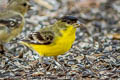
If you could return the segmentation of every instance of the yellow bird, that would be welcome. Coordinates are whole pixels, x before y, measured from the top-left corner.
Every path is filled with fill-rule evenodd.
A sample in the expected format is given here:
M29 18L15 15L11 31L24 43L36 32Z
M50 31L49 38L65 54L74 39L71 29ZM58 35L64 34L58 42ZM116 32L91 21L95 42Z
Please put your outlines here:
M56 59L54 60L57 60L57 56L60 55L65 54L65 52L67 52L71 47L75 39L76 28L81 27L79 26L83 26L82 25L78 23L78 19L76 17L70 16L65 16L61 18L56 22L53 25L49 26L48 26L44 28L40 29L40 31L31 33L27 38L28 39L21 40L20 43L25 45L39 53L39 55L44 57L45 56L52 56Z
M6 2L7 6L7 7L3 9L4 8L0 8L0 53L4 53L4 50L3 45L11 40L15 37L21 32L24 25L24 15L28 10L30 6L28 1L30 0L8 0L8 5Z

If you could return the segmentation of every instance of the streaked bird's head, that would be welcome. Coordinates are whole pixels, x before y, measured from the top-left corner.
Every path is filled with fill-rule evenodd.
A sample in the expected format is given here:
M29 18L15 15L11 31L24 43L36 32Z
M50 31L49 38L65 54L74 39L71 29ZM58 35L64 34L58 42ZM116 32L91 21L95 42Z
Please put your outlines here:
M77 28L83 26L82 22L81 24L77 17L71 16L65 16L59 19L63 24L64 22L67 27L72 26L75 28Z
M10 9L11 11L11 9L15 11L19 12L24 15L29 9L30 7L29 0L8 0L8 9Z

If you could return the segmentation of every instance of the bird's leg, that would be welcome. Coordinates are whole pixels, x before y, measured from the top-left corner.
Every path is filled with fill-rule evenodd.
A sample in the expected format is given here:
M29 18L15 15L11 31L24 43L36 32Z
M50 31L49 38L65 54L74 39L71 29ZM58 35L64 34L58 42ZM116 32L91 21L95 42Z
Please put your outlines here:
M57 57L58 56L54 56L54 61L57 66L64 71L66 71L65 67L58 62Z
M2 54L6 53L5 52L4 48L2 44L0 44L0 53Z
M45 64L44 60L44 56L39 56L42 58L39 59L42 69L43 67L44 72L43 72L45 76L47 71L48 71L48 67L49 67L51 66L46 67Z
M57 58L57 56L54 56L54 60L58 61Z
M43 69L44 68L43 64L44 66L44 62L43 58L45 57L41 56L40 57L40 63Z
M44 59L44 56L40 56L41 58L39 60L42 68L45 68L46 67ZM45 70L46 72L46 69Z

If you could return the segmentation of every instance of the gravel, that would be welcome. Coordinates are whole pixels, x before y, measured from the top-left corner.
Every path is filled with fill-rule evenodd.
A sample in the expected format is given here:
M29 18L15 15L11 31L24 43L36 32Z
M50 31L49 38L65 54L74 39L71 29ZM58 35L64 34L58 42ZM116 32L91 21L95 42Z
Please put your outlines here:
M119 80L120 78L120 25L120 5L119 7L120 1L118 0L112 0L114 1L106 0L102 1L104 0L96 1L98 0L93 0L96 5L92 6L90 6L90 1L84 0L85 1L73 0L68 0L62 1L58 0L54 0L51 2L48 0L44 0L52 6L54 6L53 9L48 9L44 7L48 5L46 5L43 7L36 3L32 1L31 2L33 5L33 10L29 11L27 15L25 16L26 20L26 23L22 33L16 38L12 41L10 43L6 44L6 48L8 49L5 55L0 55L0 80L53 80ZM66 69L65 71L60 68L53 62L53 58L51 57L49 58L45 57L44 60L44 64L41 65L40 60L40 56L34 51L26 47L15 42L14 41L21 39L28 35L31 31L32 32L39 30L41 27L45 27L47 25L52 24L57 20L55 19L64 15L72 15L78 17L80 21L84 23L86 25L82 28L77 30L76 35L76 39L72 47L66 54L62 55L61 54L58 58L59 63ZM23 57L17 57L20 53Z

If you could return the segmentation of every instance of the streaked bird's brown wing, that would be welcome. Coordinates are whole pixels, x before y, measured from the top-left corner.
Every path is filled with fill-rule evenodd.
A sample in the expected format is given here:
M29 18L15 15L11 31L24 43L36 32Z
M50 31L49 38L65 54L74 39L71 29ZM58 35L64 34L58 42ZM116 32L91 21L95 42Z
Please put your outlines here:
M54 39L54 33L51 31L42 31L38 32L34 32L32 33L27 37L29 38L21 41L23 41L28 43L37 44L46 45L51 44Z

